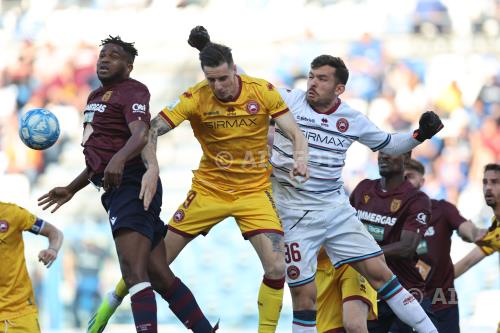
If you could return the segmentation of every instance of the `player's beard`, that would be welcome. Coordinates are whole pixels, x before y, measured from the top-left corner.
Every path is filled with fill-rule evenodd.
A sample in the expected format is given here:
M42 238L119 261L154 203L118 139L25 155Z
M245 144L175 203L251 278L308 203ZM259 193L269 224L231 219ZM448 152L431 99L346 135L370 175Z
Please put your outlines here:
M321 109L326 108L330 105L331 101L331 100L324 99L312 100L308 98L306 98L307 101L310 106L314 108L312 109Z
M486 200L486 205L493 209L494 210L496 209L497 205L497 199L496 201L493 197L491 200L486 199L485 202Z

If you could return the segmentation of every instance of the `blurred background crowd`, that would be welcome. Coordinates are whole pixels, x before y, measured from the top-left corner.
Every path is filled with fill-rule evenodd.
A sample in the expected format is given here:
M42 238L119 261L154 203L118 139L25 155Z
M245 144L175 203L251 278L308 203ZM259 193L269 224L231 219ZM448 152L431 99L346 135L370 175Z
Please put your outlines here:
M310 62L315 56L325 53L343 57L350 71L350 79L342 99L361 111L386 131L408 131L416 128L419 115L427 109L436 110L446 126L438 136L415 150L413 156L424 163L427 172L424 190L429 196L455 203L463 215L483 227L489 225L492 212L484 203L481 181L483 165L500 160L500 0L230 0L0 0L0 189L0 200L18 203L61 228L66 236L63 250L53 268L47 270L36 261L36 254L45 244L35 237L26 236L28 265L35 287L44 331L80 331L105 291L113 287L120 275L109 226L96 189L89 186L53 216L36 208L36 198L54 186L68 184L85 166L80 144L82 129L81 120L88 93L99 85L95 72L98 44L109 35L119 35L126 41L135 41L139 52L132 76L148 85L152 95L151 108L153 116L191 85L202 79L196 52L185 43L190 29L196 25L205 25L214 40L231 46L236 63L250 75L266 78L277 86L305 87ZM196 239L174 263L173 269L192 289L211 320L222 318L223 327L240 332L254 328L257 321L256 295L262 271L251 246L243 240L234 223L228 220L218 226L204 239ZM472 333L494 327L499 320L500 294L499 259L496 253L458 280L457 285L463 327L473 327ZM201 152L187 123L160 139L159 154L164 191L163 219L167 221L190 187L191 170L196 168ZM42 106L55 113L60 120L62 135L57 144L45 152L27 149L18 138L18 120L24 111ZM376 155L362 145L354 145L348 156L344 176L347 190L352 189L361 179L378 177ZM290 330L291 316L290 297L286 296L279 327L285 332ZM164 302L159 301L159 321L180 327ZM123 305L113 319L114 325L132 323L129 305ZM452 255L455 260L469 251L470 245L454 238Z

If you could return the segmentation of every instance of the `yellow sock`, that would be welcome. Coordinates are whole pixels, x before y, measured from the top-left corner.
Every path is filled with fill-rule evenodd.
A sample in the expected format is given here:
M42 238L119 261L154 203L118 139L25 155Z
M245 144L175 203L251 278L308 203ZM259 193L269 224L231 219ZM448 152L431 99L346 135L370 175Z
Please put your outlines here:
M270 287L263 282L262 283L259 291L258 300L259 322L258 333L275 333L282 306L283 296L284 290L282 284L281 289L275 289Z
M114 291L115 295L121 298L124 298L128 293L128 289L123 279L123 277L116 286Z

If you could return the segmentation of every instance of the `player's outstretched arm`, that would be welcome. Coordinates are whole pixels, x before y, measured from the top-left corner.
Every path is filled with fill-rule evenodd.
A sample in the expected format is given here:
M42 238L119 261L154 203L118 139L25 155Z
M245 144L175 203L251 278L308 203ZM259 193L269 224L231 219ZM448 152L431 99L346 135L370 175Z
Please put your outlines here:
M467 271L486 257L486 254L482 251L480 247L475 247L474 249L469 252L466 256L456 263L454 265L454 273L455 279L457 278Z
M74 194L89 184L88 173L87 167L68 185L65 187L56 187L51 190L47 193L38 198L38 206L43 206L42 209L45 210L49 208L54 205L57 205L52 209L51 213L53 213L72 198Z
M300 182L305 182L309 177L309 173L307 164L308 162L308 143L306 139L294 119L291 112L288 112L274 119L277 125L293 143L293 150L294 164L293 168L290 172L290 176L292 179L296 177L303 177Z
M485 229L477 228L473 222L469 220L459 225L458 232L459 235L462 239L463 240L467 242L474 242L478 241L483 238L486 233L487 233L487 229Z
M151 125L148 136L148 141L141 154L143 160L146 166L147 170L143 176L141 184L141 188L139 197L143 202L145 211L147 210L156 192L157 183L159 175L159 167L156 155L157 149L157 137L163 135L172 129L169 124L158 115L151 121Z
M379 150L390 155L400 155L406 153L414 148L427 139L431 138L443 128L443 125L438 115L432 111L427 111L421 115L419 122L419 128L412 132L408 133L399 133L391 134L391 137L387 144Z
M421 142L431 138L441 130L444 126L441 120L437 114L432 111L427 111L422 114L419 120L419 129L415 130L413 135L415 139Z
M399 241L389 244L381 246L385 257L405 258L409 259L414 257L416 250L421 239L421 236L415 232L407 230L403 230Z
M59 251L62 245L64 236L62 232L57 228L53 225L45 221L41 230L39 234L48 238L49 242L48 248L41 251L38 256L39 260L45 264L48 269L56 259Z

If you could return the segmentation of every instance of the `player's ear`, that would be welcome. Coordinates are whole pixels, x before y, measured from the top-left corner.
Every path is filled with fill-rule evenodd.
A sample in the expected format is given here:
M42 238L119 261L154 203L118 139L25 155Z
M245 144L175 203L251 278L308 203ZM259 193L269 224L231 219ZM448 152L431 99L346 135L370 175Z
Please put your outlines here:
M345 90L345 85L343 84L337 84L335 88L335 94L338 96L342 94Z
M133 69L133 64L131 63L129 63L127 64L128 74L130 74Z
M236 73L237 73L237 68L236 64L233 64L232 67L233 72Z

